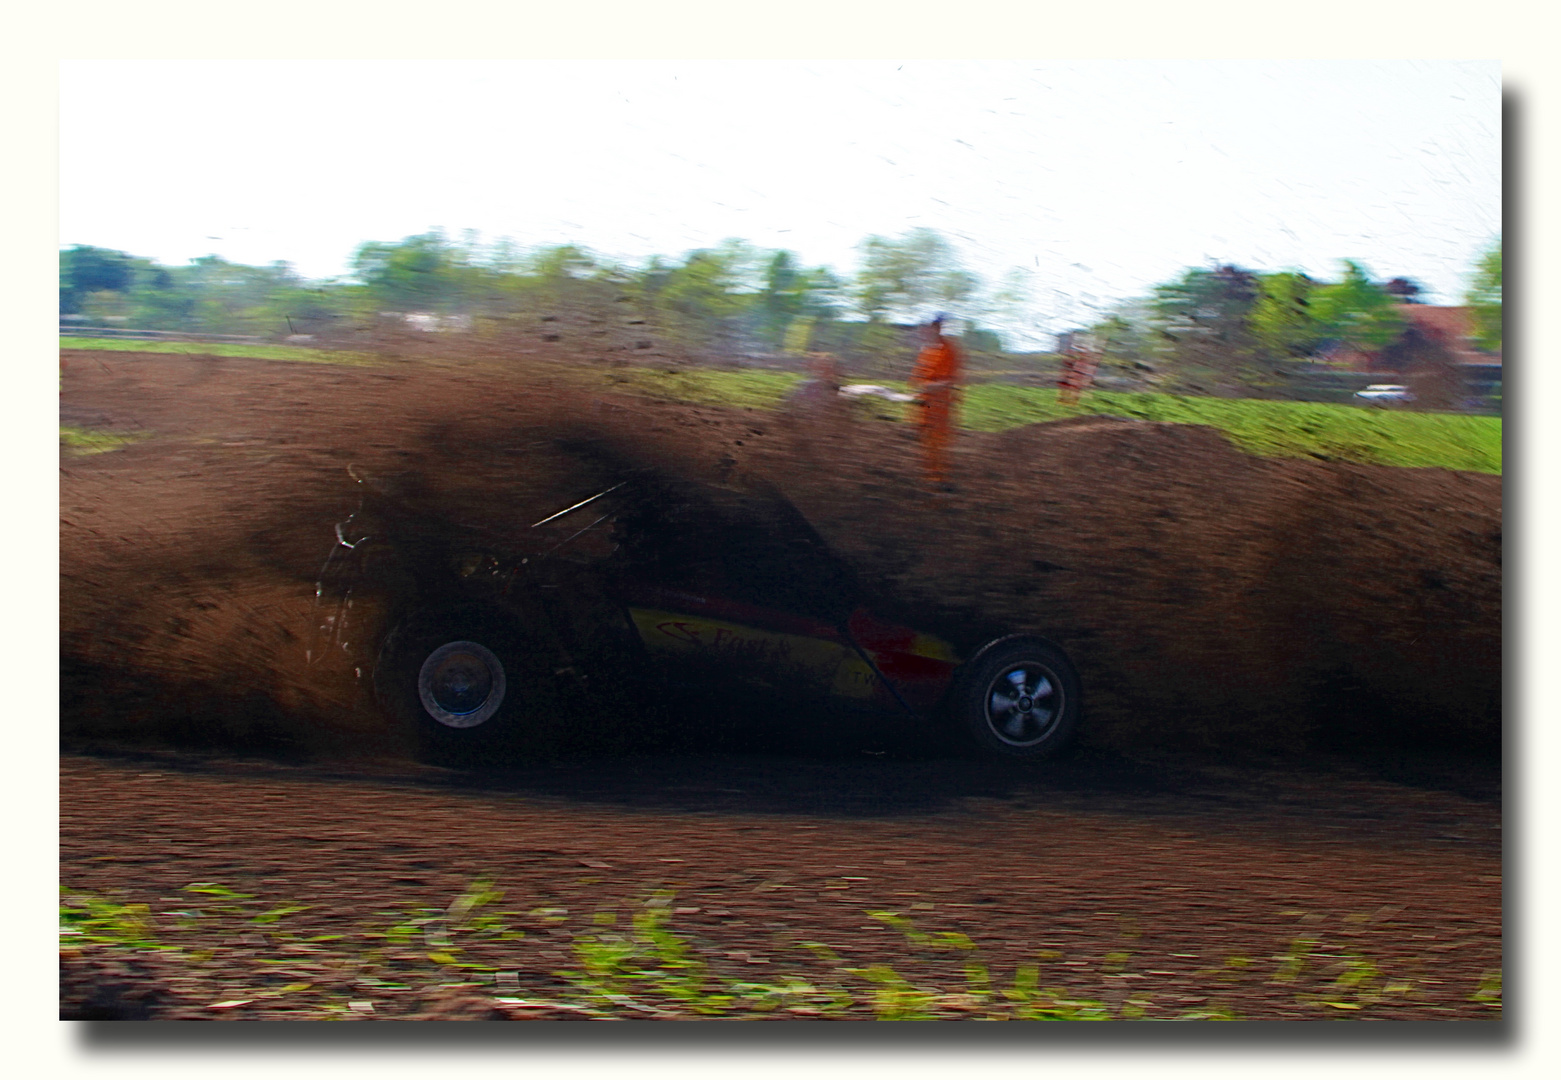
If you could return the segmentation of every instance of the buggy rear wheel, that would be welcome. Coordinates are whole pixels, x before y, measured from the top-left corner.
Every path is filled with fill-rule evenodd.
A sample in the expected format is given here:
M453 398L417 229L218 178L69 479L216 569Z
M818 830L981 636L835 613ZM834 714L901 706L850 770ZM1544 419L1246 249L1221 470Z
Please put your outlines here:
M506 613L481 606L417 613L402 622L388 635L376 666L374 683L379 699L390 712L414 729L421 758L465 764L480 762L521 744L532 715L549 687L538 662L539 652L528 642L523 627Z

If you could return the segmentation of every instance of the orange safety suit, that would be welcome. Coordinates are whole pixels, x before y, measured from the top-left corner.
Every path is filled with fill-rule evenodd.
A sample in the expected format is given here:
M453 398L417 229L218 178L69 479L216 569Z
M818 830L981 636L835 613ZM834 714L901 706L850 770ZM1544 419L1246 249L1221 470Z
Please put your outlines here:
M919 354L909 383L918 400L920 430L924 459L924 473L929 484L942 484L946 479L947 465L946 450L952 430L962 361L959 351L951 341L939 335L936 342L923 347Z
M1081 394L1092 382L1100 356L1092 350L1074 349L1066 354L1063 374L1059 382L1058 403L1069 406L1078 404Z

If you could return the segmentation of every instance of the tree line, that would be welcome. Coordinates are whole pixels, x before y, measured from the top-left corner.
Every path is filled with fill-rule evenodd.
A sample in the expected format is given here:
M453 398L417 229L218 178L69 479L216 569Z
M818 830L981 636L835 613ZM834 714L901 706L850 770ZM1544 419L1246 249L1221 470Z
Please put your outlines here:
M1178 278L1155 287L1148 296L1122 302L1086 331L1107 365L1169 390L1212 394L1261 391L1283 382L1294 361L1325 357L1331 348L1376 353L1401 338L1407 322L1403 305L1419 303L1420 287L1406 277L1378 281L1356 260L1342 260L1338 281L1317 280L1296 270L1262 273L1231 265L1187 269ZM1476 261L1464 301L1470 308L1474 345L1494 353L1502 347L1502 249L1500 239Z
M67 320L86 323L111 322L128 328L271 336L310 333L371 321L387 313L420 313L453 326L546 311L627 311L652 330L695 349L784 350L838 336L842 322L878 327L925 318L936 308L963 318L968 333L998 349L1001 343L979 321L991 303L978 276L962 268L953 246L933 229L916 229L899 238L869 237L862 243L862 267L849 279L824 266L807 267L790 251L761 249L739 239L688 252L678 261L659 256L632 267L569 244L523 249L508 241L487 246L434 231L393 242L367 242L354 251L348 276L331 281L306 281L282 261L255 268L207 256L176 268L118 251L78 244L60 253L60 313Z
M359 246L343 279L308 281L283 262L251 267L208 255L176 268L118 251L78 244L59 253L61 318L88 325L272 337L318 335L369 324L389 313L420 313L442 326L468 326L563 314L633 325L694 352L714 356L824 348L862 354L904 347L897 324L916 322L941 309L964 323L967 349L997 356L1003 343L982 321L1013 314L1027 303L1019 270L994 287L962 266L955 248L935 230L921 228L894 238L870 236L861 243L861 267L849 277L823 266L806 266L790 251L761 249L740 239L631 267L572 245L522 248L508 241L483 246L470 234L456 241L438 231ZM1376 281L1359 262L1343 261L1338 281L1322 281L1294 271L1258 272L1231 265L1190 268L1144 297L1119 303L1091 327L1083 327L1109 365L1141 382L1192 393L1257 393L1281 380L1284 364L1337 345L1368 351L1383 348L1403 331L1402 304L1416 302L1419 287L1405 278ZM1484 348L1500 349L1502 258L1500 240L1474 266L1466 302L1474 309L1477 342Z

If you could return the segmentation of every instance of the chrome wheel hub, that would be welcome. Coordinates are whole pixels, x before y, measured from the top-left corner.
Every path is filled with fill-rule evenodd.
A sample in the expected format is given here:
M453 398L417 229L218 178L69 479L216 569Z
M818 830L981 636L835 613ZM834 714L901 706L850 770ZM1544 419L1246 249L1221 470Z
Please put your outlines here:
M995 736L1006 744L1017 747L1032 746L1046 739L1054 730L1062 712L1062 690L1055 676L1041 664L1021 662L1010 666L991 681L985 696L985 708L988 727Z
M503 665L495 654L480 644L468 641L454 641L435 649L422 664L418 678L419 697L428 715L444 726L461 729L475 727L490 719L503 703L507 689Z

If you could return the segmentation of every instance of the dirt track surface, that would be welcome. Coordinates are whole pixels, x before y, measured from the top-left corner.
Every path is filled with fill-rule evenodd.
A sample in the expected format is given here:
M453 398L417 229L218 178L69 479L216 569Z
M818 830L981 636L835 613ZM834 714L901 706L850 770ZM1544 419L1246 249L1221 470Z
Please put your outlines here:
M627 912L660 888L675 889L674 923L728 981L795 974L857 982L853 1016L872 1015L860 976L787 962L803 939L835 945L841 970L882 963L951 993L965 984L956 952L915 950L866 912L899 911L928 933L967 933L999 980L1045 951L1043 984L1161 1017L1231 1008L1246 1016L1499 1016L1471 994L1500 966L1499 779L1489 762L1500 734L1501 510L1499 477L1247 457L1207 429L1091 418L957 440L954 495L920 491L913 431L904 425L657 402L610 392L610 369L585 379L541 358L345 368L219 358L71 352L63 376L62 423L149 436L116 452L61 458L62 725L68 748L135 744L144 756L66 756L62 774L62 883L167 910L189 905L188 883L215 880L266 902L312 904L293 926L349 936L412 905L441 908L484 873L506 890L527 936L478 958L517 977L515 994L560 998L559 976L597 911ZM1058 640L1081 668L1087 706L1083 758L1024 773L951 760L679 756L619 724L611 753L579 746L510 772L468 776L407 765L408 742L373 703L366 679L395 597L361 590L352 608L321 584L340 524L362 505L349 468L389 484L440 527L503 534L603 487L624 470L780 490L855 570L919 618L981 621ZM423 947L408 950L416 988L384 993L292 942L281 954L313 989L279 997L258 963L278 941L233 927L209 943L222 962L202 973L90 951L65 964L65 1001L81 1003L115 986L168 1016L267 1016L372 998L375 1014L453 1018L539 1015L495 1003L494 986L439 987ZM1241 772L1135 762L1157 745L1247 755L1386 740L1472 749L1430 770L1246 764ZM281 749L314 766L267 766L171 753L168 745ZM1300 982L1273 981L1301 939L1309 972ZM1349 965L1358 951L1382 977Z
M1412 740L1494 749L1499 743L1501 675L1501 479L1494 476L1249 457L1209 429L1091 417L956 440L956 494L932 497L920 490L914 432L908 425L860 420L831 425L776 412L686 406L612 394L608 367L581 378L581 357L481 358L444 366L406 360L359 369L226 358L70 351L63 378L62 423L152 434L126 449L61 461L61 636L68 729L108 735L145 731L214 743L355 741L394 750L396 739L363 691L391 598L361 592L351 613L315 596L337 524L355 512L363 492L348 474L388 477L444 528L502 534L593 491L628 468L696 479L774 485L794 503L843 558L911 613L1043 634L1064 645L1081 670L1089 708L1086 742L1116 748L1163 744L1234 750Z
M779 982L786 976L846 986L858 999L840 1018L872 1018L867 967L885 963L917 986L949 992L939 1010L952 1019L982 1011L962 999L964 952L914 947L868 912L897 911L927 934L965 933L1001 988L1022 962L1041 960L1041 983L1119 1011L1131 1001L1149 1018L1230 1013L1249 1019L1498 1019L1500 1002L1470 1000L1486 976L1501 969L1500 792L1494 770L1451 759L1380 758L1366 764L1316 761L1239 772L1179 758L1134 761L1088 756L1031 770L942 762L747 756L630 758L471 775L383 764L294 765L184 754L122 752L64 758L61 774L61 880L70 887L148 905L167 942L216 955L203 963L91 949L66 961L65 1006L105 1006L179 1019L348 1018L490 1019L579 1018L584 1014L513 1003L573 1000L562 971L580 967L574 944L606 932L594 916L611 911L621 925L656 890L673 890L671 925L725 982ZM513 975L441 969L426 942L359 938L415 908L442 908L480 877L493 879L524 938L486 944L458 937L460 957ZM181 890L193 882L216 882L253 897L252 911L309 905L279 922L174 933L175 911L221 904ZM799 946L809 941L830 945L846 975ZM1351 986L1350 955L1367 958L1377 973ZM1291 982L1280 977L1299 940L1307 965ZM813 1017L818 1009L801 1004L775 1018ZM328 944L299 943L321 933L346 935Z

